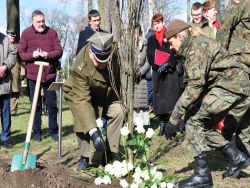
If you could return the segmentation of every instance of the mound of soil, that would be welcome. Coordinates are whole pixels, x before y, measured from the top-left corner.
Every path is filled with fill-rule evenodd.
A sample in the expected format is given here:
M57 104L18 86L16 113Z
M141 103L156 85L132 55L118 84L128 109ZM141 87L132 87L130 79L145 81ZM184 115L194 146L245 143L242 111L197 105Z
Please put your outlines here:
M71 169L64 165L60 163L51 165L47 164L37 164L37 168L33 170L29 169L21 172L21 171L10 172L10 166L9 161L0 159L0 187L3 188L42 188L77 188L82 187L80 188L99 187L104 187L106 186L95 186L94 182L94 178L88 178L84 179ZM118 181L117 182L107 186L106 187L119 187Z

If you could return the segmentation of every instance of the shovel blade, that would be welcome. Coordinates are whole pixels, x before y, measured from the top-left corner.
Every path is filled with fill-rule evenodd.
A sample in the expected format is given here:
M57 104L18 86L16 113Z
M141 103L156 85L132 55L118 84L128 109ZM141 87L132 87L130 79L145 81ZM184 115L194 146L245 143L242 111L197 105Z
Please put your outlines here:
M37 156L36 155L28 154L27 156L26 163L24 164L22 164L22 159L23 155L21 154L14 154L12 160L11 168L11 172L18 171L16 170L24 171L30 168L33 169L37 168L36 167Z

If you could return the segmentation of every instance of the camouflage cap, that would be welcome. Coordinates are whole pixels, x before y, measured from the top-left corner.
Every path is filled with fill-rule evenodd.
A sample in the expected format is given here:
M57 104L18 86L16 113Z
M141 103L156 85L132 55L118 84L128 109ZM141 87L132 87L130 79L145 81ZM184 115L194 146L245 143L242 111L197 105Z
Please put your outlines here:
M95 32L87 41L91 43L91 49L94 54L95 57L99 63L106 63L110 58L110 54L112 49L113 37L114 35L109 33L99 32Z
M177 20L173 20L172 23L171 21L165 33L165 37L168 39L169 39L174 36L178 33L190 27L190 25L185 22L181 20L175 19Z

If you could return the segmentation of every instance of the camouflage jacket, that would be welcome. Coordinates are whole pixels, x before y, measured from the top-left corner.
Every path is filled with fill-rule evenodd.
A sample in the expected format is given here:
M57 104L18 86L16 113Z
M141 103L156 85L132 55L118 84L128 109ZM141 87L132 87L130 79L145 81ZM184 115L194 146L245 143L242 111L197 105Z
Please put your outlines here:
M225 48L219 43L216 40L210 39L204 36L200 36L194 37L190 35L182 42L182 44L180 48L177 53L178 57L185 59L184 66L184 78L187 83L186 88L177 102L173 111L170 118L170 122L176 125L180 122L180 119L184 117L188 108L195 103L197 99L207 93L211 88L216 87L224 88L225 90L244 95L249 96L250 90L250 83L248 74L246 72L250 73L249 69L246 65L236 62L234 56L229 55Z
M248 0L231 0L228 5L222 18L221 23L221 28L219 32L217 34L217 38L228 50L230 54L239 54L241 55L240 60L245 63L249 65L250 65L250 1Z

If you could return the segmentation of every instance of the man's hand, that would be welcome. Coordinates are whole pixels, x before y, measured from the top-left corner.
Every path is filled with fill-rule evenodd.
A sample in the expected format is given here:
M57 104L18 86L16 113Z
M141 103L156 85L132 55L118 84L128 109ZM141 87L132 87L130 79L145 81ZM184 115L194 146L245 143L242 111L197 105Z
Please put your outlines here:
M1 67L0 65L0 77L1 79L5 77L6 75L7 66L6 65L2 65Z
M48 55L48 53L44 51L42 52L40 52L40 56L44 59L47 59Z
M179 127L177 125L173 125L170 121L166 124L165 125L165 137L168 141L169 138L170 140L175 137L178 131L179 131Z
M40 57L40 53L41 55L40 50L41 49L37 49L37 50L33 52L33 58L37 58Z
M176 68L177 62L174 55L171 55L170 59L160 66L157 72L158 74L162 74L163 72L170 71L174 71Z

